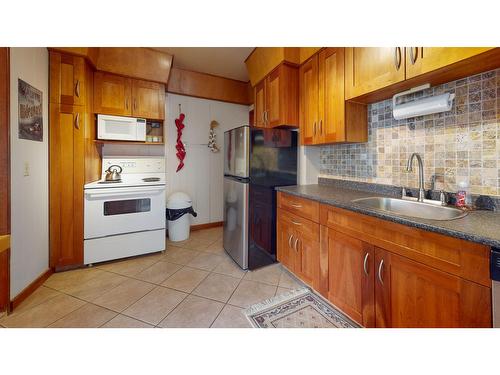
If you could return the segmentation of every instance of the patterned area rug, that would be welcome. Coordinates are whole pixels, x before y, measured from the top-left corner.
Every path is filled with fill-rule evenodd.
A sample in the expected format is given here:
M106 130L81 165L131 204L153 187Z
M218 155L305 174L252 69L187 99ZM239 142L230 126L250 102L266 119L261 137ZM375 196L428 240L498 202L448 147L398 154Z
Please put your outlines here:
M327 303L320 297L310 290L306 288L302 288L275 297L258 304L252 306L245 310L245 314L253 326L259 328L358 328L359 326L334 307Z

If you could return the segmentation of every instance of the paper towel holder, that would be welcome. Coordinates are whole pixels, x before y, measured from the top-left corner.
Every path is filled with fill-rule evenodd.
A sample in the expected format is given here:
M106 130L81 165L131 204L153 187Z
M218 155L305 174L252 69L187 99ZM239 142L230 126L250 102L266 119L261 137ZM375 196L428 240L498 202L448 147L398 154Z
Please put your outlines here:
M432 96L397 105L396 102L399 97L424 90L430 88L430 84L429 83L415 87L403 92L397 94L393 96L393 115L394 119L398 120L431 114L449 111L451 110L455 96L455 93L445 93L440 95Z

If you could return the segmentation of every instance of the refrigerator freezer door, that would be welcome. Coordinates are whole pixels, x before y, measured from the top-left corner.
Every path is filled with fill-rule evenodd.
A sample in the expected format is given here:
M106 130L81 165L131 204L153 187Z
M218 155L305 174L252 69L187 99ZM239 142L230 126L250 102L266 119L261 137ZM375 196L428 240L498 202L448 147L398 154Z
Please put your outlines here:
M224 132L224 174L227 175L245 178L249 176L249 134L250 130L248 126L244 126Z
M244 269L248 269L248 210L249 184L235 179L226 177L224 180L224 211L223 246L226 252Z

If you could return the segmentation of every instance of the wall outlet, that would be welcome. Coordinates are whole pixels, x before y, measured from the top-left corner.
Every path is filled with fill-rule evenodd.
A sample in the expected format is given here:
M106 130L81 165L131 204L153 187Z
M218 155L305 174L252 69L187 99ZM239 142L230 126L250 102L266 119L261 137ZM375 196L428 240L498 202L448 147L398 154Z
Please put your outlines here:
M25 177L30 175L30 169L29 162L25 162L24 164L24 168L23 173Z

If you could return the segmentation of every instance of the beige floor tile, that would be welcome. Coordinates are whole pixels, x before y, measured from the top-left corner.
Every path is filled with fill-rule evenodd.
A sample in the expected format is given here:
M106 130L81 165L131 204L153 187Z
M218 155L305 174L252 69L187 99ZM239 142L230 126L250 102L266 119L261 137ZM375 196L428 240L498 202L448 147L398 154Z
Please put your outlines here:
M126 281L128 278L111 272L99 271L99 273L94 277L88 280L73 286L66 288L64 292L71 295L88 301L92 301L108 291L109 291Z
M97 328L99 327L117 315L117 313L107 309L88 303L87 304L74 311L53 323L48 327L53 328Z
M178 290L188 293L191 293L209 273L208 271L187 267L184 267L171 276L161 284L164 286Z
M44 285L50 288L55 289L61 291L65 291L71 288L79 285L91 279L102 272L102 271L95 268L84 268L68 271L55 273L48 278L45 282Z
M274 296L277 288L278 287L266 284L253 281L242 280L238 287L234 292L228 303L232 305L241 307L246 308L253 304L261 302L265 300Z
M117 287L107 292L96 299L92 302L98 305L112 310L117 312L121 312L151 291L154 287L154 285L139 280L129 279Z
M255 281L272 285L278 285L282 271L282 266L278 263L263 267L253 271L249 271L245 274L244 279L246 280Z
M33 328L46 327L64 316L83 306L85 302L67 295L62 294L49 300L23 312L18 314L8 316L0 320L0 324L6 327L19 327Z
M157 324L171 312L188 294L163 287L159 286L153 290L128 308L122 314L135 318L153 325Z
M231 258L227 258L217 265L213 272L238 278L242 279L246 272L246 271L241 269Z
M212 244L215 240L210 240L202 238L192 238L185 244L181 247L191 250L200 251L206 250L205 249Z
M252 328L251 324L243 313L244 309L230 305L226 305L212 325L211 328Z
M200 254L199 252L186 249L174 246L167 246L167 250L166 250L164 255L161 260L173 263L182 265L186 265Z
M164 261L162 261L154 264L150 267L142 271L134 277L141 280L149 282L156 284L160 284L180 269L182 268L182 265L177 264Z
M230 297L238 285L240 281L240 279L220 274L212 273L200 283L192 293L195 295L212 299L225 303Z
M145 269L149 267L158 261L163 258L163 254L159 253L159 254L146 255L124 260L103 264L96 266L100 269L120 274L126 276L135 276Z
M202 253L187 264L187 265L194 268L202 269L207 271L211 271L215 269L215 267L223 261L225 257L215 254Z
M119 314L101 327L102 328L154 328L154 326L126 316Z
M198 230L190 233L190 238L207 240L212 242L221 239L223 234L222 229L222 227L216 227L218 228L213 228L202 230Z
M222 239L218 240L217 240L202 251L216 254L225 254L225 251L223 245Z
M224 304L222 303L199 297L190 295L173 310L159 325L161 327L207 328L210 326L224 306Z
M304 285L297 280L297 279L290 275L288 271L284 270L283 271L280 278L278 286L291 289L295 289L303 287Z
M58 296L62 294L60 292L53 289L48 288L43 285L36 290L18 306L16 308L11 314L10 316L18 314L23 312L38 305Z

